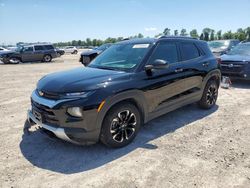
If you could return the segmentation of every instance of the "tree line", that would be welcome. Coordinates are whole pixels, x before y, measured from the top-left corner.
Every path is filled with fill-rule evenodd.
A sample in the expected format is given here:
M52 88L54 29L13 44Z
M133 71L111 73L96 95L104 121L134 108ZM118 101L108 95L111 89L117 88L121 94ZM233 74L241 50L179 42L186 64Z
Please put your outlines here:
M170 35L179 36L188 36L202 40L209 41L227 39L237 39L241 41L248 40L250 40L250 27L248 27L244 29L243 28L239 28L236 32L232 32L231 30L223 33L222 30L215 31L214 29L208 28L204 28L200 34L196 29L193 29L189 32L185 29L184 28L179 31L180 30L173 30L173 32L172 33L170 28L165 28L162 33L155 35L155 37L166 36L172 36ZM54 43L55 47L72 46L99 46L106 43L113 43L118 42L124 40L124 37L120 37L114 38L110 37L104 40L98 39L92 39L88 38L85 40L74 40L67 42L62 42ZM129 39L136 38L144 38L144 37L141 33L137 34L138 35L128 37Z
M241 41L248 40L250 40L250 27L248 27L244 29L243 28L239 28L236 32L232 32L231 30L224 33L222 33L222 30L215 31L214 29L208 28L204 28L201 33L197 33L199 32L195 29L192 30L188 33L186 29L181 29L180 32L180 34L178 30L174 30L173 33L174 36L190 36L194 38L197 38L201 40L209 41L227 39L237 39ZM155 36L158 37L164 35L168 36L171 35L171 29L167 28L165 28L163 32Z

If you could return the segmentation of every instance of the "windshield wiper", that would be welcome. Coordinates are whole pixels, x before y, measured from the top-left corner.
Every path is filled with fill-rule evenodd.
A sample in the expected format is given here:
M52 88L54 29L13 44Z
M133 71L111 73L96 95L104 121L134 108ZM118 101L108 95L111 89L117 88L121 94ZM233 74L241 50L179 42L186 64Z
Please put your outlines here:
M100 66L96 66L93 68L96 68L108 70L118 70L118 69L114 67Z

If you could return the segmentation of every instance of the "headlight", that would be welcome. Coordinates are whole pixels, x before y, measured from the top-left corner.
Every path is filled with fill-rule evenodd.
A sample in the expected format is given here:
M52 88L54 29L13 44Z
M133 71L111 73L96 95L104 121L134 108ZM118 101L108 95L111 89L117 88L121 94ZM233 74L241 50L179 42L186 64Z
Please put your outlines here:
M71 115L71 116L78 117L82 117L83 116L82 111L83 110L79 107L70 107L67 109L67 113Z
M85 98L92 94L93 92L94 91L90 91L88 92L81 92L67 93L63 94L63 98Z

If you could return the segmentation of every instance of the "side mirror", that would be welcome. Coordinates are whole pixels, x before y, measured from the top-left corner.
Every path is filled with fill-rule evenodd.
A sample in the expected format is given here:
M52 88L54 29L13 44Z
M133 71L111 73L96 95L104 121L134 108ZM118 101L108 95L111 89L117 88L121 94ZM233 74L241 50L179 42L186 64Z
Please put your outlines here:
M145 70L148 71L154 69L165 69L169 67L169 63L167 61L159 59L156 59L153 64L147 65L145 66Z

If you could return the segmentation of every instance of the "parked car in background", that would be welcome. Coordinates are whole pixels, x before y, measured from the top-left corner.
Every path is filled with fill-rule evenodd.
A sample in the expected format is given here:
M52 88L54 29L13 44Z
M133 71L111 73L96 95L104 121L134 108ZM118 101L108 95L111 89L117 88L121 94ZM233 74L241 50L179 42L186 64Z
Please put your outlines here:
M12 47L14 46L6 48L11 51L15 51L19 48L16 46Z
M47 44L33 44L31 45L27 45L19 47L16 51L12 51L1 53L0 54L0 59L4 64L11 63L16 64L22 62L32 62L37 61L50 62L52 59L57 57L58 56L56 51L53 45Z
M222 55L227 53L228 52L238 44L240 43L240 41L236 39L233 39L229 40L221 40L209 41L208 44L211 50L216 57L218 57Z
M96 57L111 46L113 44L109 43L105 43L107 44L104 44L98 47L94 48L91 50L82 52L80 58L80 60L79 60L82 64L86 66Z
M221 67L222 75L228 76L231 78L243 79L250 80L250 42L244 42L239 44L229 52L226 54L221 56Z
M64 49L65 53L77 54L78 52L77 48L73 46L66 46Z
M113 45L96 58L85 68L79 68L51 74L44 77L38 82L37 87L33 92L31 96L31 103L32 109L28 111L28 121L32 124L38 124L45 133L56 136L67 141L80 144L92 144L99 141L110 147L122 147L130 143L136 136L143 124L166 113L191 103L198 102L199 106L204 109L209 109L215 106L218 94L221 76L218 63L216 59L208 47L207 43L203 41L191 38L183 37L162 37L159 39L136 39L119 42Z
M3 47L0 47L0 52L7 51L11 51Z
M55 48L56 51L58 56L59 57L65 54L65 51L64 50L59 48Z

